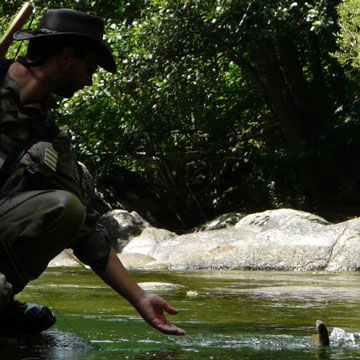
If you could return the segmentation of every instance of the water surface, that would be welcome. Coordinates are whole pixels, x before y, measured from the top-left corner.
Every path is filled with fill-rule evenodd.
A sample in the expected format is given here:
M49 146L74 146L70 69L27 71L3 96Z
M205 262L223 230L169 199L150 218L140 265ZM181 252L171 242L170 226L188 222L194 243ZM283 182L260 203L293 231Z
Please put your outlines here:
M186 272L132 272L136 279L143 283L158 281L181 286L165 286L162 290L150 284L154 292L164 297L181 312L172 318L174 323L186 329L188 335L181 337L173 337L162 334L148 326L128 303L117 295L88 270L54 268L49 270L21 294L20 300L43 303L55 310L58 320L54 330L73 333L95 346L91 350L67 343L44 349L33 345L6 345L7 360L64 359L72 360L159 359L175 360L216 359L272 359L276 360L291 359L360 359L360 341L357 336L360 329L360 273L327 274L323 273L210 271ZM315 333L315 319L323 319L330 331L336 327L331 348L323 348L311 342L310 335Z

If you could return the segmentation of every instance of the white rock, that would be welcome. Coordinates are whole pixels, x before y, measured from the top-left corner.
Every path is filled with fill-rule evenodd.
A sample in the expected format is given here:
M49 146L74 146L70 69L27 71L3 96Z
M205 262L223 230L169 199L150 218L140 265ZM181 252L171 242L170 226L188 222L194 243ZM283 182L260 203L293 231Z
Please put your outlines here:
M171 232L164 229L146 228L141 234L141 235L131 240L128 245L123 248L122 254L135 253L152 256L152 254L159 245L165 241L170 238L175 238L176 234Z

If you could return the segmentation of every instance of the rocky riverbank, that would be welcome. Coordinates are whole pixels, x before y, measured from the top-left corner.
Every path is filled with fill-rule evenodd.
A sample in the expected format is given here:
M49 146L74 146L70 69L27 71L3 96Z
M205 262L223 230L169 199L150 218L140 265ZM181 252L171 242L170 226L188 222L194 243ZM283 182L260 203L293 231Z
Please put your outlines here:
M123 210L112 211L103 217L102 222L109 230L112 245L116 248L125 266L130 269L163 269L182 270L215 269L250 270L341 271L360 270L360 218L334 224L316 215L291 209L278 209L247 215L235 213L223 216L201 227L193 233L182 235L153 227L136 213L129 213ZM52 261L50 266L80 266L68 250Z

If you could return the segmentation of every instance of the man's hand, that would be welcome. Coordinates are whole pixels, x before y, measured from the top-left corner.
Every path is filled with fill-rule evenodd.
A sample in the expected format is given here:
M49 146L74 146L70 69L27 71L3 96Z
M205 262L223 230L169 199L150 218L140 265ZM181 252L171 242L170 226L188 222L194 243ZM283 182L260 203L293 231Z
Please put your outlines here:
M148 293L140 287L123 266L113 248L110 252L107 265L103 272L96 272L100 277L119 294L128 300L135 308L148 324L160 331L166 334L175 335L185 335L185 331L182 329L177 327L169 322L164 315L164 311L174 316L178 311L159 296Z
M145 292L141 298L133 305L148 324L160 331L166 334L175 335L185 335L185 331L181 328L177 327L169 322L164 315L164 311L171 315L175 315L179 312L175 308L170 305L163 299L157 295L151 294Z

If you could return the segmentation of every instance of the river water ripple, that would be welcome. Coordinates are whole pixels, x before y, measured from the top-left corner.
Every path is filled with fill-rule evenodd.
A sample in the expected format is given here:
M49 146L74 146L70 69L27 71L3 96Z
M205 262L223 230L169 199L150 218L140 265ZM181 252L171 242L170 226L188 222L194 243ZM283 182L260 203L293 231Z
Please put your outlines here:
M162 296L179 309L179 314L172 318L173 322L186 329L187 335L183 337L172 337L161 334L146 325L126 301L120 298L89 271L81 269L49 269L21 295L20 300L45 303L54 310L58 319L56 326L46 335L58 340L48 346L42 346L40 340L19 340L0 344L0 349L6 360L55 360L60 359L75 360L162 359L166 360L227 359L257 359L296 360L321 359L325 360L340 359L360 359L360 273L331 273L206 271L186 272L132 272L137 280L152 291ZM322 319L331 333L331 347L324 348L311 341L309 336L316 332L315 319Z

